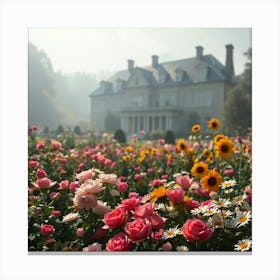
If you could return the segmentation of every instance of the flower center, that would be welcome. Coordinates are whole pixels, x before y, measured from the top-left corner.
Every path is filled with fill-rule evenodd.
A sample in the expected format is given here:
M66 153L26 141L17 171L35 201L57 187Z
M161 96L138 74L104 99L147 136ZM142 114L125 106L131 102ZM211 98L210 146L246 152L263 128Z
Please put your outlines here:
M221 150L223 151L221 152L227 153L229 151L229 147L226 145L222 145Z
M240 246L241 249L246 249L248 246L248 244L246 243L241 243Z
M244 222L248 219L247 218L246 216L242 216L239 220L241 224L242 223Z
M198 173L203 173L204 170L203 167L198 167L197 170Z
M217 182L216 178L212 177L211 176L208 180L208 185L211 186L215 186Z

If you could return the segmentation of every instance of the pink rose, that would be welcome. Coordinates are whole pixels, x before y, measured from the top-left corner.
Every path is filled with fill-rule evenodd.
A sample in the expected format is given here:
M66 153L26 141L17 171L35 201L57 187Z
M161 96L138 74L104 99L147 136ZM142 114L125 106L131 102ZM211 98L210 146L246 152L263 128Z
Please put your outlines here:
M139 199L135 197L130 197L132 198L124 199L121 203L121 204L125 209L129 211L129 210L133 210L139 206L140 205L140 201Z
M83 182L87 180L87 179L91 179L94 175L93 170L91 169L84 171L76 175L76 178L80 181L78 182Z
M143 218L136 218L134 221L130 222L127 223L124 228L125 231L128 235L131 240L137 242L144 240L150 235L152 230L152 226L151 222L147 219Z
M74 205L79 209L84 209L88 210L93 208L97 206L97 196L94 194L86 192L83 189L79 188L75 193L75 195L73 201Z
M128 183L126 182L121 182L117 184L117 187L120 192L126 192L128 189Z
M195 200L191 199L189 199L185 202L187 210L190 211L198 207L199 207L199 202Z
M29 167L34 168L35 168L39 166L39 162L38 161L30 160L29 163Z
M76 191L81 190L86 193L91 194L96 194L104 190L105 189L99 179L96 180L88 179L82 184L81 184L79 189Z
M59 187L58 190L63 190L68 189L69 185L69 180L64 180L59 183Z
M138 181L138 180L142 179L142 178L141 174L135 174L134 177L134 179Z
M201 206L204 206L211 207L213 203L213 201L214 200L210 199L208 200L207 200L201 203Z
M51 192L50 195L51 200L59 200L60 196L61 198L61 193L59 192Z
M118 227L124 223L127 219L127 213L125 209L121 207L118 207L116 208L110 212L106 213L104 216L103 222L105 223L105 227L103 228L106 228L106 226L110 228L114 228Z
M94 232L93 237L93 238L97 240L101 239L107 234L109 230L107 229L103 229L105 228L101 227L99 228Z
M51 140L51 148L55 150L60 150L62 148L62 144L59 142L55 140Z
M157 231L153 233L152 232L152 237L154 240L158 240L162 239L164 231L162 228Z
M204 197L208 197L209 195L209 191L205 189L199 188L197 191L198 194Z
M185 191L183 189L179 188L171 190L168 190L166 193L167 196L171 202L175 204L179 204L183 202L184 200Z
M163 182L159 179L154 179L149 185L149 186L154 187L160 186L162 183Z
M78 187L79 189L80 185L78 181L74 181L76 182L71 182L69 186L69 189L73 192L75 192Z
M46 174L45 170L41 169L38 169L36 172L37 179L38 178L42 178L47 177L47 172Z
M93 213L94 213L100 216L104 216L105 213L107 213L112 209L106 205L103 201L98 200L97 202L97 206L93 208L92 209Z
M185 223L182 228L182 231L184 236L189 242L198 241L204 241L209 240L212 236L214 231L210 228L206 222L202 221L199 219L188 219Z
M185 176L177 176L176 178L176 182L181 188L186 189L190 187L193 182L194 179L192 177L192 179L187 175L183 175Z
M165 251L171 251L172 249L172 244L169 242L167 242L162 245L162 250Z
M98 252L102 251L102 247L101 244L100 244L96 242L92 244L87 247L83 248L83 252Z
M35 183L33 183L34 186L39 189L48 189L55 185L56 183L57 182L52 182L49 178L45 177L46 178L38 178Z
M121 232L122 233L120 233L109 239L106 245L106 251L130 251L132 247L132 243L131 242L125 234Z
M136 208L136 209L134 213L134 217L138 217L145 218L149 217L154 214L154 207L151 203L147 203L145 204L140 206Z
M45 146L45 142L43 141L41 141L36 144L36 149L38 150L42 150Z
M41 224L40 230L42 235L48 236L54 233L55 231L55 229L52 225L44 224L42 226Z
M139 196L139 194L135 192L130 192L128 196L130 198L134 197L138 198Z
M118 180L117 179L117 175L113 174L99 174L98 176L101 182L110 184L114 185L117 184Z
M152 226L153 229L157 229L158 230L162 228L163 228L164 224L165 224L166 218L163 218L158 215L153 215L149 217L149 221L151 222Z
M79 237L83 237L85 233L85 232L84 228L77 228L76 232L76 236Z

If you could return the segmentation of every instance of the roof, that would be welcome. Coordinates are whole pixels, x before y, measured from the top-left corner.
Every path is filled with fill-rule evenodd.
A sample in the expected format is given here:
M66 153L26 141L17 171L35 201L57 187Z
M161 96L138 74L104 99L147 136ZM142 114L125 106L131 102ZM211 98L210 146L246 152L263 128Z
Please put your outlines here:
M205 82L219 81L223 81L230 80L230 77L228 77L224 70L224 65L217 60L213 55L203 55L201 59L196 58L196 57L167 62L159 63L154 67L150 65L142 67L137 67L132 70L134 71L124 70L119 71L106 81L111 84L112 90L106 93L117 93L117 81L120 79L126 83L132 75L138 70L142 75L148 82L150 86L154 87L161 86L174 86L178 84L192 84L197 83L195 77L196 69L200 67L207 69L207 74ZM181 81L176 80L176 72L183 71L184 79ZM99 87L90 95L98 95L103 94L106 92ZM162 84L160 81L160 75L166 75L166 82Z

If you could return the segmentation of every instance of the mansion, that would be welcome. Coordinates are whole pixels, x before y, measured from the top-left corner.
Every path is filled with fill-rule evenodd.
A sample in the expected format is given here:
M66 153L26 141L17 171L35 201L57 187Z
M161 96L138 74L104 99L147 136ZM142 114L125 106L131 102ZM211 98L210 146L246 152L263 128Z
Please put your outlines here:
M228 89L237 82L234 70L233 57L233 46L230 44L225 47L225 66L220 62L211 54L203 55L203 47L197 45L195 56L174 61L164 62L161 63L157 55L152 55L150 65L141 67L135 66L133 60L128 60L127 69L121 70L116 73L106 81L101 81L100 86L91 93L91 118L92 128L96 131L114 131L119 128L123 129L126 134L138 133L142 130L149 132L156 130L164 131L171 130L176 133L180 133L188 131L193 124L199 124L205 129L210 118L222 119L222 111Z

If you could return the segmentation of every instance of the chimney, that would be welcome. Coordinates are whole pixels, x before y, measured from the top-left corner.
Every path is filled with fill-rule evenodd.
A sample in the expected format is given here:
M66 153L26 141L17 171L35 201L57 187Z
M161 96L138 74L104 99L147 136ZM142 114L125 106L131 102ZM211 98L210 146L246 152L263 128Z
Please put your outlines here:
M225 71L231 78L233 74L234 75L233 57L233 46L232 44L228 44L227 46L226 44L226 58L225 67Z
M198 59L202 59L203 55L203 47L201 46L197 46L196 49L196 58Z
M153 55L152 58L152 67L156 67L158 65L158 61L159 57L157 55Z
M131 72L134 68L134 61L130 59L126 62L128 62L128 71L130 71Z

